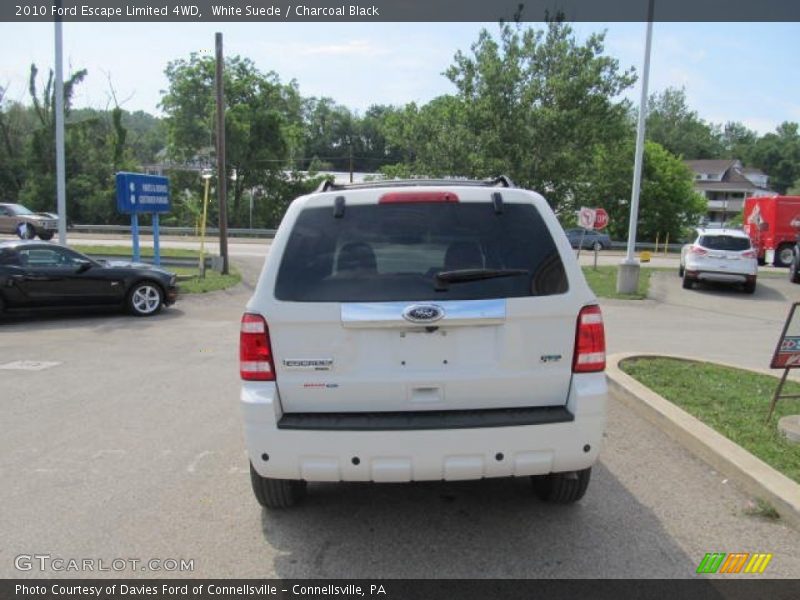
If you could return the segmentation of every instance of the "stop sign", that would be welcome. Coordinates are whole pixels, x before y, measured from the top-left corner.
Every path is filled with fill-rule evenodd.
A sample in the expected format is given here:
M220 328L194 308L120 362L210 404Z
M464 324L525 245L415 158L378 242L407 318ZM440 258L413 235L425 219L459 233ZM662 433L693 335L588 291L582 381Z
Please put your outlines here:
M609 219L608 213L602 208L595 209L595 214L594 229L603 229L608 225Z

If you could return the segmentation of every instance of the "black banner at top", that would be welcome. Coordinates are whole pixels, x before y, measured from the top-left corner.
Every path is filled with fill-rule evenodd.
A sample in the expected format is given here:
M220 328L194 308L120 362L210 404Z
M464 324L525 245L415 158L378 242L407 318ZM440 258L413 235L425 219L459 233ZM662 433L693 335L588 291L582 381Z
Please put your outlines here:
M0 5L0 21L13 22L53 21L59 18L66 22L384 22L486 22L499 20L537 22L560 15L567 21L607 22L647 21L649 0L182 0L4 0ZM655 0L653 21L680 22L758 22L800 21L800 2L793 0Z

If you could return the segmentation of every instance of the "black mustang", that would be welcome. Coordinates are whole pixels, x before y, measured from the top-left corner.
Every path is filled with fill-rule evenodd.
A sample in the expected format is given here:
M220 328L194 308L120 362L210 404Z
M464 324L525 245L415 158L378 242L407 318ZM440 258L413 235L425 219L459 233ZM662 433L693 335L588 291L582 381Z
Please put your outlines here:
M0 312L18 310L50 309L60 307L115 306L126 308L137 317L155 315L162 307L172 305L177 298L176 275L152 265L110 261L97 261L66 247L52 243L25 241L2 241L0 245Z

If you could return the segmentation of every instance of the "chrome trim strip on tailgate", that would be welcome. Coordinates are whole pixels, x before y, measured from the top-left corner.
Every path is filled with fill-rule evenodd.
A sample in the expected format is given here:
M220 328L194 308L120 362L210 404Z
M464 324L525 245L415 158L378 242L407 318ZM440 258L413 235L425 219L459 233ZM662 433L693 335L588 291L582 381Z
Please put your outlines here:
M344 327L362 328L377 327L391 327L406 328L413 327L467 325L473 326L503 324L506 319L506 299L481 300L419 301L361 303L341 303L341 321ZM403 316L405 310L412 306L427 304L435 305L443 310L444 316L433 323L412 323Z

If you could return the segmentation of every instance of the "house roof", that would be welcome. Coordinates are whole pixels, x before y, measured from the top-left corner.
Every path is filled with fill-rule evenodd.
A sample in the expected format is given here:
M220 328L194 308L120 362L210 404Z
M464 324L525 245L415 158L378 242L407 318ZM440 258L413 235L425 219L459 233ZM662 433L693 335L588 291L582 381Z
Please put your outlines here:
M753 182L747 175L767 176L761 170L754 168L744 168L739 160L735 159L728 160L688 160L683 162L698 175L702 173L709 174L722 175L719 180L711 181L696 179L694 183L696 190L739 191L767 190L768 189Z
M758 175L765 175L765 173L761 170L757 168L751 167L743 167L741 170L742 173Z
M710 159L704 159L702 160L688 160L684 161L688 167L698 173L723 173L740 161L728 159L726 160Z
M763 190L767 189L754 184L742 176L743 181L695 181L694 186L696 190L723 191L745 191Z

